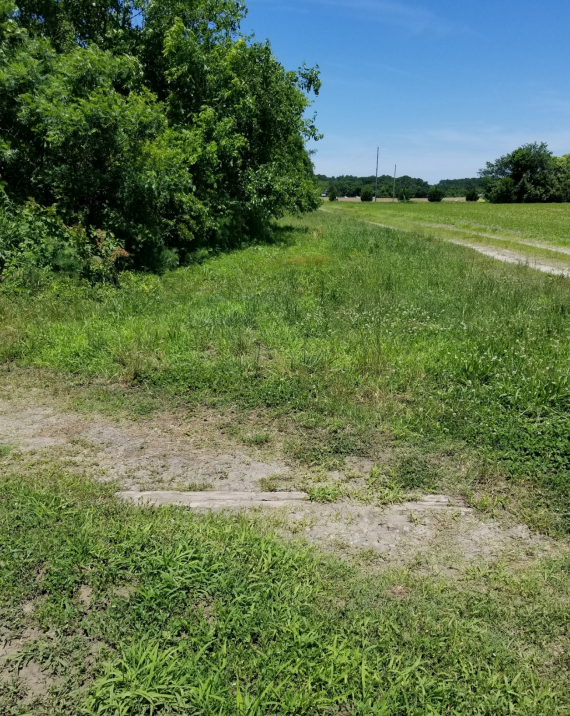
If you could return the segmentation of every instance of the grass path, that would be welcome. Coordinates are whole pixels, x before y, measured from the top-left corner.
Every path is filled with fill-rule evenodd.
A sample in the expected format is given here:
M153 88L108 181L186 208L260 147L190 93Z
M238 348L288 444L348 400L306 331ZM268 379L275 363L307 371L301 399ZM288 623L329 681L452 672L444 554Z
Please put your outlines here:
M484 222L485 214L480 211L479 207L487 207L489 224L473 223L466 218L473 209L468 205L443 205L437 209L427 204L417 204L410 209L408 205L379 204L375 205L349 204L340 203L320 210L332 213L338 210L345 215L360 218L373 224L387 228L420 231L431 236L467 246L483 254L504 262L527 264L537 270L555 275L570 277L570 251L570 243L560 232L561 228L558 224L548 225L548 216L543 206L535 207L536 211L544 214L543 231L539 233L536 225L531 223L530 228L538 235L550 240L537 240L510 226L521 226L516 215L517 209L527 211L529 207L501 207L504 213L500 215L503 223L497 226L499 219L492 213L496 207L489 205L478 205L477 219ZM562 205L548 205L553 212L559 212ZM567 218L570 223L570 212ZM437 223L431 220L437 218ZM465 218L458 218L464 214Z
M470 250L421 235L385 229L322 212L283 225L273 246L252 246L161 277L125 275L122 288L76 286L64 280L49 285L38 296L0 295L0 362L49 369L82 378L141 385L150 392L193 405L234 405L267 412L267 424L285 426L282 440L289 458L316 470L338 469L349 455L369 459L395 471L411 472L405 465L415 459L416 486L428 485L442 491L460 475L463 490L482 490L516 510L519 519L544 531L566 530L570 522L570 454L567 441L570 398L570 287L564 278L495 262ZM276 431L262 428L251 439L276 439Z

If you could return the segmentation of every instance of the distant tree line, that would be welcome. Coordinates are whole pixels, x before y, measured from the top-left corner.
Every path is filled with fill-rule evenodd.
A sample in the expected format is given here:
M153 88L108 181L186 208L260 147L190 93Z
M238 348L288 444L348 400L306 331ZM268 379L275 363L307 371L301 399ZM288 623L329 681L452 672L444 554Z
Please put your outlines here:
M486 167L480 171L478 178L443 180L432 186L422 179L403 176L396 179L395 195L398 200L425 198L433 202L440 202L446 197L464 197L469 201L476 201L482 196L491 203L527 203L570 202L570 153L557 158L548 148L547 143L529 143L491 162L487 162ZM349 176L328 177L324 175L316 175L321 194L333 192L338 196L359 197L364 190L367 201L371 190L374 195L375 176L361 177ZM393 177L383 175L378 178L378 198L391 197L393 193Z
M333 177L320 174L317 177L320 192L328 195L332 188L338 196L359 197L365 187L371 189L374 194L375 186L375 176L359 177L348 175ZM403 200L427 198L431 188L429 183L425 180L404 175L396 178L395 194L397 199ZM467 179L441 180L436 186L443 197L463 197L470 191L483 192L483 185L480 178L468 178ZM388 175L378 176L378 198L389 198L393 196L394 178Z

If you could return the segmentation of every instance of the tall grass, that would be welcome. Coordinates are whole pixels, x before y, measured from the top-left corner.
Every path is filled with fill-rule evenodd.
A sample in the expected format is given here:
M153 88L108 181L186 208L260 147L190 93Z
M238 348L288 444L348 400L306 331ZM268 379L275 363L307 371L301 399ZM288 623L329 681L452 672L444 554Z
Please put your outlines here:
M280 229L281 243L271 246L253 246L165 276L126 277L123 289L79 289L60 282L37 297L0 297L2 328L0 354L4 360L144 383L198 400L236 401L245 406L265 405L292 416L309 435L318 428L320 444L312 459L366 452L378 429L388 429L401 440L467 443L487 459L498 462L505 475L527 480L546 493L570 529L569 413L570 291L568 280L544 275L530 269L500 264L461 247L320 213Z

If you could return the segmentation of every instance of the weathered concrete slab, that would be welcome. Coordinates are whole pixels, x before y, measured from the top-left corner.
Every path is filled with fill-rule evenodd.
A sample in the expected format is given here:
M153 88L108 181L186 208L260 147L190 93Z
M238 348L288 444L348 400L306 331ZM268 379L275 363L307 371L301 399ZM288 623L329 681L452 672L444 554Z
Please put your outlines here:
M195 492L167 491L151 491L145 492L125 491L116 493L118 498L139 505L150 505L154 506L175 505L193 508L208 508L212 509L227 507L231 508L265 506L284 506L296 504L308 499L308 495L303 492L220 492L209 491Z
M394 505L393 508L395 511L406 512L421 512L431 510L450 510L454 513L459 513L464 514L472 512L471 508L467 507L461 502L456 501L452 502L448 496L442 495L425 495L412 502L406 502Z

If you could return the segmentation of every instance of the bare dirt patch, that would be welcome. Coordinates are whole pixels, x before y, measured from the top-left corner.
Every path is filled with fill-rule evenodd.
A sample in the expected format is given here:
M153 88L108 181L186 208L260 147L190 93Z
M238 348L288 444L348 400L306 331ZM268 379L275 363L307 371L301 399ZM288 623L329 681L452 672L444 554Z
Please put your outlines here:
M25 397L0 396L0 444L10 444L26 459L31 455L54 459L89 479L116 481L123 497L136 504L176 504L197 510L210 509L257 510L262 520L286 536L303 538L341 556L364 558L381 563L416 564L440 570L457 570L477 560L533 560L554 549L555 542L532 534L527 528L493 519L467 507L459 497L420 496L404 503L380 507L350 498L330 503L311 502L293 491L302 489L308 474L273 448L242 444L231 431L231 415L203 409L189 414L165 412L137 421L94 414L84 414L62 409L53 398L39 390ZM371 470L373 461L362 458L347 458L345 468L327 474L334 483L364 481L364 475L351 475ZM80 602L87 606L91 597L86 588L77 595ZM277 496L259 490L268 485Z
M24 646L36 640L42 636L43 632L37 629L28 628L19 637L11 637L8 635L0 635L0 670L3 670L9 659L19 653Z
M543 556L555 547L553 542L530 532L527 527L503 525L492 519L485 520L477 511L464 507L459 500L435 503L431 495L418 500L384 507L355 505L347 503L335 504L299 504L287 509L285 517L281 517L279 526L283 533L301 536L324 547L328 551L345 556L365 558L371 561L409 566L414 564L438 571L454 571L467 567L475 561L492 562L501 559L510 561L523 555L530 560ZM272 518L276 521L280 518L273 513Z
M26 696L21 701L22 705L27 705L32 703L38 699L43 699L48 693L51 686L55 684L56 679L44 671L38 663L32 660L20 669L18 673L18 678L23 684Z
M39 629L28 628L19 637L0 637L0 660L0 683L5 683L11 682L17 686L18 700L21 707L27 706L39 700L43 700L47 695L51 686L56 683L55 677L44 670L40 664L33 660L28 661L19 667L17 665L17 657L24 648L45 635Z
M45 402L45 396L36 395L25 403L0 398L0 442L13 446L25 452L41 452L66 459L67 467L92 474L97 479L107 481L118 480L123 490L141 490L169 486L186 489L231 490L258 490L260 480L274 477L289 478L292 467L283 460L267 459L260 450L250 449L246 452L232 439L224 435L223 429L228 417L205 410L198 416L181 416L165 414L139 422L111 419L61 411Z

